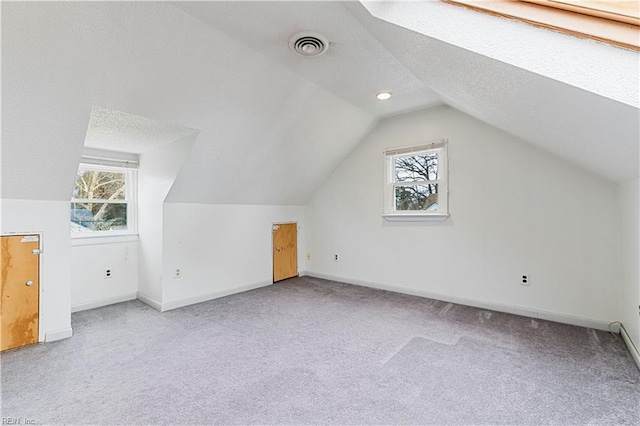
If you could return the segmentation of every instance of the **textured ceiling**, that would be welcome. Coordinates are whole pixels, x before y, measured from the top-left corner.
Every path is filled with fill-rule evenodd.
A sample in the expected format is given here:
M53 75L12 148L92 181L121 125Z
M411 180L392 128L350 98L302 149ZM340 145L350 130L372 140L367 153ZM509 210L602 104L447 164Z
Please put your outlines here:
M402 33L410 38L411 32L418 33L443 42L531 72L637 108L640 106L640 55L633 51L614 47L587 39L575 37L516 21L474 11L437 0L412 2L388 0L383 2L362 0L371 15L412 31ZM361 14L361 8L351 8L367 28L382 36L381 40L388 48L389 37L398 38L378 29L374 30L369 16ZM405 55L411 54L414 59L427 60L423 55L424 49L414 51L412 44L403 48ZM405 58L398 58L405 65Z
M443 103L440 99L387 50L349 10L366 11L358 2L351 2L271 1L243 2L176 2L175 6L249 47L258 55L262 55L318 85L338 97L369 113L382 117ZM327 52L317 57L301 57L290 50L288 44L291 36L303 31L319 32L328 39L330 46ZM392 91L393 99L385 102L376 101L374 95L381 91Z
M91 113L86 138L84 143L85 147L139 154L162 146L195 132L195 130L173 124L99 107L94 107Z
M552 74L549 63L532 73L516 54L492 59L487 46L473 45L513 22L491 21L486 35L474 27L474 34L456 25L464 40L450 31L444 38L432 32L445 31L428 15L416 20L414 6L406 11L400 2L386 18L413 31L374 18L358 2L177 2L2 2L2 197L10 198L67 200L88 130L87 146L137 152L159 146L193 129L200 132L169 195L169 201L234 204L303 204L380 118L444 102L613 180L622 181L637 177L638 111L627 91L627 70L616 69L616 54L608 55L614 81L624 86L622 90L609 83L594 88L589 68L571 82L571 68ZM331 43L330 50L318 58L304 58L289 51L287 43L291 34L304 30L323 32ZM396 95L387 102L375 101L374 94L387 89ZM446 22L454 22L462 11L453 7ZM562 38L562 51L568 51L574 39ZM540 33L541 45L550 48L545 31ZM430 29L429 36L418 34L425 22ZM24 173L24 163L36 172ZM440 22L447 15L433 14ZM462 49L451 43L467 44Z
M640 58L638 53L568 36L443 4L394 2L389 4L389 16L381 11L381 16L411 27L413 32L363 13L358 18L411 72L427 86L433 88L446 103L469 114L613 181L623 182L639 177L640 113L638 105ZM479 54L421 34L416 31L435 32L443 13L461 13L460 24L470 28L491 25L493 30L488 36L464 39L455 34L439 34L448 39L457 38L458 43L505 58L505 62L492 59L485 54ZM536 74L515 64L538 70ZM515 40L519 34L520 39L513 43L504 40ZM522 56L522 51L533 52ZM495 44L492 50L486 45ZM537 63L529 63L532 57Z
M10 198L68 200L93 106L104 108L200 131L168 198L180 202L252 204L303 204L371 128L377 117L175 7L161 2L22 2L2 4L2 123L2 197ZM38 173L23 173L23 164L30 164ZM99 144L100 148L114 150L113 146ZM133 146L140 142L121 142ZM368 95L369 103L378 102Z

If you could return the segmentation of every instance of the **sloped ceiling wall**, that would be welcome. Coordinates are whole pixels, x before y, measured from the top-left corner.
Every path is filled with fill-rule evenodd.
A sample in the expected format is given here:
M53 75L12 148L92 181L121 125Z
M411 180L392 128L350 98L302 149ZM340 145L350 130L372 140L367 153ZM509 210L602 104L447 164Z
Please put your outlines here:
M439 95L450 105L500 129L504 130L613 181L623 182L636 178L638 173L640 118L638 109L633 107L530 72L516 67L433 40L412 40L403 33L402 41L386 38L391 49L397 52L424 82L437 88ZM437 64L429 61L416 61L415 56L406 54L407 45L427 56L435 56L442 58Z
M172 201L211 203L280 204L302 204L376 121L374 116L357 108L309 81L280 66L173 6L161 3L25 3L2 3L2 92L3 96L2 175L2 198L68 200L92 107L98 106L202 130L169 198Z
M186 136L198 132L195 130L160 121L99 107L93 107L91 114L84 143L85 151L89 148L136 154L144 153L180 140Z
M358 2L297 1L228 1L224 2L173 2L177 7L252 49L256 53L264 56L361 109L378 117L393 115L409 110L440 104L441 100L418 79L381 43L374 37L352 11L368 13ZM329 42L329 48L323 55L312 58L304 58L292 53L288 46L292 35L309 30L321 33ZM383 90L393 90L393 102L378 102L373 98L376 93Z
M438 2L367 2L367 7L381 19L358 11L357 16L375 37L383 43L416 77L433 90L448 104L496 127L513 134L615 182L624 182L637 178L639 174L640 140L639 79L640 57L637 53L483 14Z
M619 183L638 176L638 105L620 100L629 86L611 98L547 75L537 73L374 18L358 2L245 4L211 2L170 4L159 2L2 2L2 198L68 200L93 106L101 107L201 131L169 195L167 201L234 204L304 204L325 179L380 118L442 101ZM331 32L332 50L313 62L300 62L283 43L294 30L321 30L323 25ZM396 90L398 95L384 105L371 99L376 90ZM615 71L617 77L628 71Z
M383 2L360 0L369 13L364 15L361 8L350 8L370 30L372 24L371 15L411 31L532 72L635 107L640 107L640 58L637 52L616 47L606 44L553 31L519 21L479 12L437 0L412 2L389 0Z

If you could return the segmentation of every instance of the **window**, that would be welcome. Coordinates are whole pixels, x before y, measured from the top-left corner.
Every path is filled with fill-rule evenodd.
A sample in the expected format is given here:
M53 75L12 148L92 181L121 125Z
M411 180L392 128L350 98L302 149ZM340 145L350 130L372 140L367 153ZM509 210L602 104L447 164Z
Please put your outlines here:
M444 220L448 215L448 189L447 176L448 160L447 155L448 145L445 140L441 142L423 146L409 148L389 150L385 152L385 170L384 217L388 220Z
M136 234L136 209L135 203L137 174L135 169L85 164L81 164L77 174L71 201L71 231L73 236L92 235Z

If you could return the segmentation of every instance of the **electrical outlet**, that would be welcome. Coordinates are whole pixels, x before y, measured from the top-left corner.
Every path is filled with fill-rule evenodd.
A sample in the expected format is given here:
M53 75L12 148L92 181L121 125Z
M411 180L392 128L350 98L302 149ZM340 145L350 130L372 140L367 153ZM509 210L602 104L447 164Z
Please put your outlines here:
M112 277L112 273L111 269L105 269L104 272L104 278L107 279L111 278Z
M174 272L174 278L181 278L182 274L182 273L181 269L177 268L176 268Z
M334 254L334 261L336 262L340 261L339 260L338 254Z
M306 258L307 260L311 260L311 253L307 253Z
M530 276L528 275L522 275L521 281L521 285L526 286L530 286Z

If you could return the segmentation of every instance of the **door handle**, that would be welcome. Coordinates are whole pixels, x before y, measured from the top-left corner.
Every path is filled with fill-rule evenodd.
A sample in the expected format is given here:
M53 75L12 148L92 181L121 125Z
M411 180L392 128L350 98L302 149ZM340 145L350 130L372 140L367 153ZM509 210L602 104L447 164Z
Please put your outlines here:
M25 282L26 286L32 286L34 284L32 280L29 280Z

